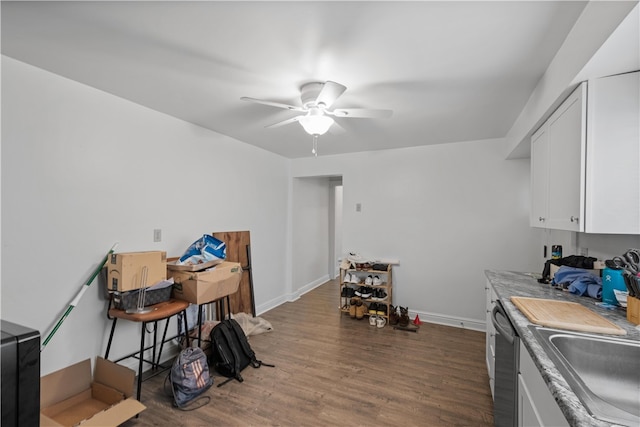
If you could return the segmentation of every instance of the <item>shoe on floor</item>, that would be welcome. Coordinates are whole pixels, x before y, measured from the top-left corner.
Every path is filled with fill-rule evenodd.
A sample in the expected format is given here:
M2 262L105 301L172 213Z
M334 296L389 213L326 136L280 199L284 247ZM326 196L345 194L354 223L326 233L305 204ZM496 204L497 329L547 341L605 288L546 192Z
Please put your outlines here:
M397 310L398 310L396 306L391 305L390 307L389 320L389 324L392 325L397 325L399 321L399 315Z
M376 324L377 316L373 315L369 317L369 324L372 326L376 326Z
M399 307L400 311L400 317L398 322L400 326L408 326L410 319L408 313L408 307L403 307L401 306Z

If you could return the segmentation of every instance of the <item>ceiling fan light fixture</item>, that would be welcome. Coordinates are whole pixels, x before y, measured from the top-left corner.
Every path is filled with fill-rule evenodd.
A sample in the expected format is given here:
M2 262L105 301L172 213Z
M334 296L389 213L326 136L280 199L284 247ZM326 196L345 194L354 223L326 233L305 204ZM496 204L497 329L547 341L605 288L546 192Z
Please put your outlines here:
M306 115L298 120L306 132L311 135L322 135L326 133L334 122L332 118L325 115Z

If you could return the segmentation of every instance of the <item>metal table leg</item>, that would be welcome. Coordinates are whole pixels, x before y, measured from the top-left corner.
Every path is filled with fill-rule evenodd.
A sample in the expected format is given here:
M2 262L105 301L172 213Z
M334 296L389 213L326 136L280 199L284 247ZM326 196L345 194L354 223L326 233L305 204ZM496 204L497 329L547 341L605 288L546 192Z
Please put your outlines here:
M107 348L105 354L104 359L108 360L108 356L109 354L116 325L117 318L114 317L112 323L112 325L108 342Z

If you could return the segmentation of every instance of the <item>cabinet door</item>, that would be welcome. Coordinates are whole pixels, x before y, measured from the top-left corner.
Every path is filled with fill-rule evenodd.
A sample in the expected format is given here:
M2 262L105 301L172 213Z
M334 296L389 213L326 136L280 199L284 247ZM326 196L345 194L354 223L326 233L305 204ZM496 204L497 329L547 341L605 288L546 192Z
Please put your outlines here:
M587 185L585 231L592 233L640 234L640 72L636 72L601 78L589 81L588 123Z
M583 231L584 193L585 184L584 173L584 167L586 148L586 101L586 83L582 83L552 115L548 122L547 132L549 156L549 178L548 217L546 221L547 228L575 231Z
M539 371L528 352L523 343L521 341L520 346L520 364L518 378L518 397L517 401L518 409L518 426L542 426L566 427L570 426L544 381Z
M518 374L518 421L517 425L520 427L525 427L541 426L541 422L535 408L532 397L525 383L521 374Z
M543 126L531 137L531 199L530 226L535 227L546 227L548 194L549 172L547 127Z

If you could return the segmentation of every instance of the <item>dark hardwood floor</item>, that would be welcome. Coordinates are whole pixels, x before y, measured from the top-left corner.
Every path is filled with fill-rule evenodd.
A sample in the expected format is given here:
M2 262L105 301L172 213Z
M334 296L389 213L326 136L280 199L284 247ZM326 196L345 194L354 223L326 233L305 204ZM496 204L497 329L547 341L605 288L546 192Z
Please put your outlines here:
M363 426L493 426L492 402L484 358L485 334L480 332L424 323L417 333L396 330L388 326L380 329L369 325L368 319L356 320L339 312L339 285L337 281L330 281L293 302L284 304L260 316L272 323L274 331L249 337L250 343L258 358L277 367L246 368L243 372L244 382L232 381L218 389L217 385L224 379L216 375L214 385L208 392L212 402L201 408L187 412L176 409L162 388L166 373L143 382L142 403L148 407L138 418L128 421L124 426Z

